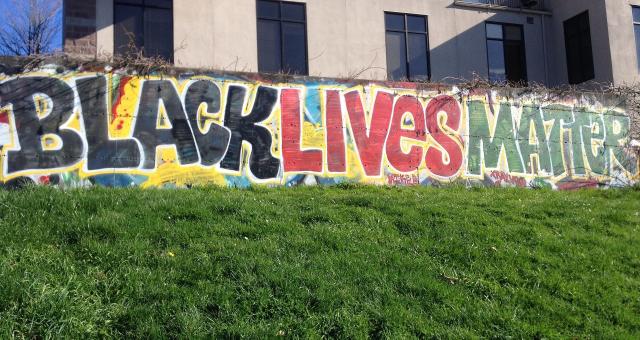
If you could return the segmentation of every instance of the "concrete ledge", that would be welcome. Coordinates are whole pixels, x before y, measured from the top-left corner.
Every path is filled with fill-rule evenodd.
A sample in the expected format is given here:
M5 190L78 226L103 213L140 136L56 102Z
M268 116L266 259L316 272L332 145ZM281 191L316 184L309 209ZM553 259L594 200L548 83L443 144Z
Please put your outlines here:
M462 0L454 0L454 5L458 7L463 7L476 9L480 9L500 11L505 11L521 13L542 15L551 16L553 12L547 11L522 8L516 8L505 6L491 4L473 3Z

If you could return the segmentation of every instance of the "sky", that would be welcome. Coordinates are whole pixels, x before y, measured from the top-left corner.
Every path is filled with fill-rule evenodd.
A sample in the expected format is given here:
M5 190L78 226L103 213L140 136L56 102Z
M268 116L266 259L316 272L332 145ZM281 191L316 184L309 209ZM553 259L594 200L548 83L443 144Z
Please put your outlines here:
M5 15L9 15L15 11L15 7L12 0L0 0L0 27L4 27L2 26L5 25ZM61 49L62 45L62 10L60 10L57 16L58 29L56 35L53 40L52 49ZM61 0L50 0L53 1L63 1ZM22 1L27 1L25 0L19 0Z

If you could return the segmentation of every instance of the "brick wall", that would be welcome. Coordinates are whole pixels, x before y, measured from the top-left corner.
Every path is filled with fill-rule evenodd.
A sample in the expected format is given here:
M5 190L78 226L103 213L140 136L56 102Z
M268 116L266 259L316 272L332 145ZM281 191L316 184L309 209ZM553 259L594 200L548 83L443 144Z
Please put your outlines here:
M96 0L64 0L64 50L67 54L79 56L95 56L97 51L96 34Z

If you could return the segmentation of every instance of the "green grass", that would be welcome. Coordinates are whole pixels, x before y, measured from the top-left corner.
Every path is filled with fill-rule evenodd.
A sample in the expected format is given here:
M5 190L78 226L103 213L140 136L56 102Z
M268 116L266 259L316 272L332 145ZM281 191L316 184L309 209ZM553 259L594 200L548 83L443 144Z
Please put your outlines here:
M256 337L284 335L288 337L459 338L479 337L552 338L640 338L640 191L631 189L598 191L554 192L545 190L390 188L358 187L236 190L216 188L181 190L90 189L66 191L36 187L20 191L0 191L0 337L133 337Z

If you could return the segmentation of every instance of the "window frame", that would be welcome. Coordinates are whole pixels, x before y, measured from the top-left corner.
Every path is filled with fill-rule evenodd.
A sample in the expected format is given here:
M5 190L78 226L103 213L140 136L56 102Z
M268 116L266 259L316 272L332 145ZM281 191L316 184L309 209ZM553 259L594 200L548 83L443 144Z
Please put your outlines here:
M636 34L636 30L640 30L640 21L635 21L635 17L633 12L636 10L640 12L640 5L631 5L632 9L632 20L634 31L634 38L636 41L636 57L638 69L639 73L640 71L640 40L636 38L639 36Z
M384 22L385 42L385 56L387 52L388 45L387 32L403 33L405 37L405 69L407 76L406 81L431 81L432 77L431 59L431 55L429 35L430 31L429 26L429 15L406 13L390 11L384 11L383 22ZM409 52L409 34L421 34L425 35L426 39L427 75L426 79L414 80L410 73ZM404 22L404 30L388 29L386 23L386 16L387 14L403 16ZM425 19L425 32L411 31L408 26L408 17L410 16L421 17ZM387 60L387 78L393 81L397 81L400 79L393 79L389 77L389 60Z
M305 69L305 73L294 73L294 75L305 76L309 76L309 60L308 35L307 18L308 20L307 11L307 3L303 2L286 1L276 0L255 0L256 8L256 29L257 37L259 37L259 25L260 20L265 20L279 23L280 27L280 72L282 73L286 72L283 68L285 51L283 23L292 23L303 24L304 28L305 56L304 61ZM282 14L282 10L283 4L289 4L302 5L304 13L304 21L293 20L289 19L283 19ZM258 2L266 2L277 3L279 8L279 19L260 17ZM260 50L259 45L257 47L258 72L263 73L269 73L269 72L260 70ZM260 43L257 40L256 44Z
M117 6L125 6L141 8L143 13L142 20L142 40L143 42L141 47L144 56L149 57L146 52L145 46L146 24L146 8L152 9L167 10L171 12L171 24L170 55L169 62L174 64L175 52L175 21L173 16L174 14L174 0L171 0L171 4L168 8L166 7L146 4L147 0L141 0L140 4L131 3L124 0L113 0L113 24L114 54L118 54L119 46L114 46L117 39L118 32L115 21L116 17L116 10ZM153 55L153 57L158 57L158 55Z
M504 49L505 42L515 42L518 40L506 39L506 31L503 27L518 27L520 30L520 34L521 36L519 41L522 47L522 60L521 60L523 68L523 79L519 80L527 84L529 83L528 74L528 66L526 52L526 45L524 29L524 25L522 24L509 23L493 21L485 21L485 43L487 62L487 77L490 78L490 72L489 41L499 41L502 43L504 52L503 58L505 59L505 82L509 82L507 75L506 62L506 49ZM488 25L498 25L502 26L502 39L494 38L490 38L488 34Z
M591 80L595 79L595 60L593 50L593 44L591 30L591 19L589 15L589 10L586 10L563 21L563 37L565 44L565 48L567 72L567 79L569 84L574 85L581 84ZM578 24L577 29L578 33L575 37L571 36L571 38L576 38L580 40L584 37L581 35L588 32L589 44L589 51L591 60L590 69L585 71L582 64L584 63L582 46L581 46L578 54L580 56L580 77L572 77L570 64L569 45L568 33L567 35L568 27L568 23L575 20ZM582 16L586 16L587 24L587 29L584 31L580 30L579 20Z

